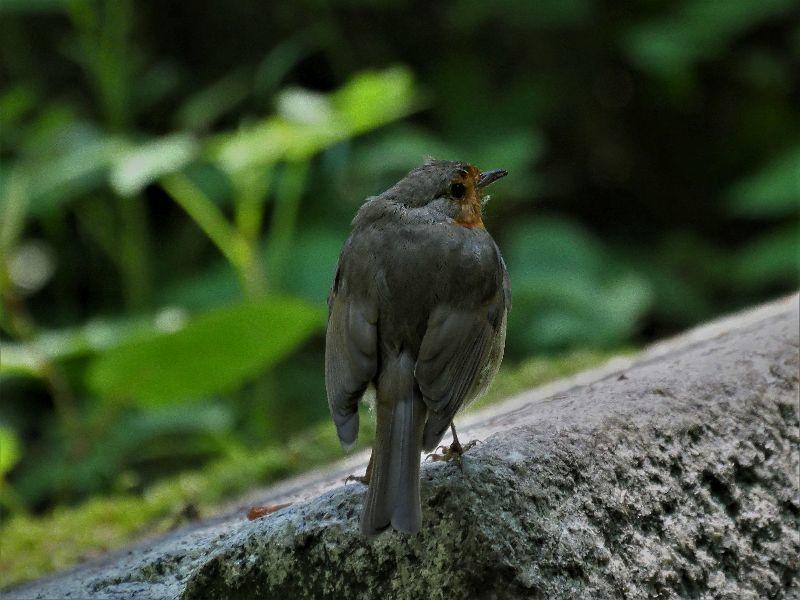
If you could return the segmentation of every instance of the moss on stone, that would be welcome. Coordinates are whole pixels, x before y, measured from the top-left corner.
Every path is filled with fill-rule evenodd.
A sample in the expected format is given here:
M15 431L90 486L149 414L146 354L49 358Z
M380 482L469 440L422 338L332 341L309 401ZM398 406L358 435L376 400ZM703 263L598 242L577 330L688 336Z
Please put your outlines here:
M251 489L342 457L332 426L325 421L286 446L275 446L251 453L234 454L214 462L200 470L188 472L153 485L141 495L119 494L95 498L75 507L59 507L43 516L21 514L13 516L0 526L2 549L0 555L0 588L37 578L72 566L89 558L126 545L139 538L161 534L185 522L188 515L208 516L215 513L222 502ZM609 357L608 353L580 351L553 358L537 358L502 370L486 396L469 408L473 410L535 386L595 366ZM359 441L362 446L370 445L373 433L371 419L363 419L364 427Z

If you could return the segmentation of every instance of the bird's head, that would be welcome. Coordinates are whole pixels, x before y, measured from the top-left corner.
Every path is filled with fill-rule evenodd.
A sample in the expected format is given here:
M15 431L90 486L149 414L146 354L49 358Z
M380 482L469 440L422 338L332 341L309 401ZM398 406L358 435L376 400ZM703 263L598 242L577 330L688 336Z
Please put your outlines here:
M470 228L484 228L481 209L485 187L508 174L502 169L483 171L472 165L463 162L451 161L428 160L421 166L414 169L403 179L388 191L396 200L411 208L427 206L452 218L460 225Z

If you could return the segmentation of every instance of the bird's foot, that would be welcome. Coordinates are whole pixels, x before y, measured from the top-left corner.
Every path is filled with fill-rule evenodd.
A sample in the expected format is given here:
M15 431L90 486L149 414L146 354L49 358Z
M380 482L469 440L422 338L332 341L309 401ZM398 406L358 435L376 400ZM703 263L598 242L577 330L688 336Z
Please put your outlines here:
M373 454L371 454L366 470L363 476L350 475L344 479L345 486L348 482L353 481L359 482L365 485L369 485L371 474L372 468Z
M436 449L442 452L440 453L432 453L427 456L425 460L431 460L434 462L449 462L453 460L457 461L460 467L462 466L461 460L464 453L465 453L477 444L480 440L472 440L462 445L457 439L449 446L441 446Z
M345 485L351 481L355 481L363 484L364 485L369 485L370 478L369 473L365 473L363 476L351 475L347 476L344 480Z

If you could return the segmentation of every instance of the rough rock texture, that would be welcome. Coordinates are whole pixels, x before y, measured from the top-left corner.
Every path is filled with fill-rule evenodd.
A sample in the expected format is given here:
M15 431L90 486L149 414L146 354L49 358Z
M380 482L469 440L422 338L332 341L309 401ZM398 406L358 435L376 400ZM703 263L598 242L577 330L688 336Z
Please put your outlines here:
M704 327L654 347L631 361L618 361L569 381L547 386L464 418L463 437L485 440L463 457L463 473L456 464L427 464L423 471L424 530L415 538L391 532L369 542L359 536L357 524L364 486L336 484L342 474L363 469L364 454L339 467L312 474L258 494L257 501L277 502L322 493L258 521L246 522L239 507L229 514L69 572L11 591L9 598L54 597L262 597L435 598L626 597L779 598L800 596L800 518L798 434L798 299L794 297Z

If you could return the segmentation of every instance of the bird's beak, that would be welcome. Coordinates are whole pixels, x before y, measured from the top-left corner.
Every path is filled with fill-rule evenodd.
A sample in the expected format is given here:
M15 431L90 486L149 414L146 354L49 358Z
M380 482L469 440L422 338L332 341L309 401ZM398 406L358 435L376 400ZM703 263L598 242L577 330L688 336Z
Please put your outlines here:
M478 189L482 189L486 187L495 181L505 176L509 173L505 170L501 169L491 170L482 172L478 178L477 187Z

